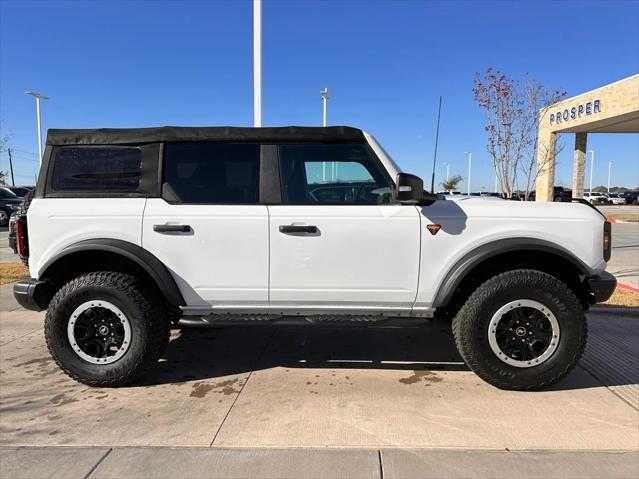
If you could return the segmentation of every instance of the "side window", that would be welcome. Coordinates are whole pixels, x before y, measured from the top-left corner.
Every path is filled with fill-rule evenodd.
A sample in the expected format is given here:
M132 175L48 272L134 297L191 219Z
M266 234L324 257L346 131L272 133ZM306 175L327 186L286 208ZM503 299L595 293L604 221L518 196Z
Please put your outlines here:
M259 202L259 171L260 145L256 144L194 143L172 143L165 145L164 166L164 185L168 185L178 200L183 203L208 204L254 204Z
M283 200L285 204L363 205L386 204L391 203L392 193L392 182L366 145L358 144L326 144L322 145L310 144L280 145L280 163Z
M100 191L135 192L140 185L142 165L142 152L139 148L129 147L64 147L56 149L51 180L51 189L56 192L75 191Z

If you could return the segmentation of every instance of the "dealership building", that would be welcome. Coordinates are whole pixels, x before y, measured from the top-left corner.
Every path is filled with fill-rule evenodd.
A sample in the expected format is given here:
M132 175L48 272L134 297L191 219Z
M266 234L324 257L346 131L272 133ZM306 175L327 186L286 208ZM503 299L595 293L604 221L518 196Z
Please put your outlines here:
M638 74L554 104L540 111L537 150L537 158L538 174L536 184L536 201L552 201L555 171L557 134L575 133L572 182L573 198L583 198L588 134L602 133L639 133L639 74Z

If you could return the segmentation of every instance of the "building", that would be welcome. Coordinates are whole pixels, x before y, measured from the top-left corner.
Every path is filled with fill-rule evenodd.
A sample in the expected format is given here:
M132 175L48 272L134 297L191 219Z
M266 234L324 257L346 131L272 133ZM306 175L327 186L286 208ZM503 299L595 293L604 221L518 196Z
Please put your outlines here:
M575 133L572 182L573 198L583 198L588 134L603 133L639 133L639 74L638 74L583 94L562 101L540 111L537 151L538 174L536 184L536 201L552 201L555 176L556 144L558 134Z

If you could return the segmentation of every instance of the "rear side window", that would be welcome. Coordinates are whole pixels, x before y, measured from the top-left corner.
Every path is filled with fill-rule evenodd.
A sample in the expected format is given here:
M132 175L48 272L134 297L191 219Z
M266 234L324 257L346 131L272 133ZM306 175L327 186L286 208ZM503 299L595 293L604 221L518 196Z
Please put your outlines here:
M259 202L259 176L260 144L193 143L172 143L165 145L164 168L164 185L170 187L173 194L179 202L201 204L254 204Z
M57 192L72 191L100 191L133 192L137 190L140 184L142 164L142 153L139 148L129 147L120 148L114 147L66 147L57 149L54 160L51 182L51 189Z

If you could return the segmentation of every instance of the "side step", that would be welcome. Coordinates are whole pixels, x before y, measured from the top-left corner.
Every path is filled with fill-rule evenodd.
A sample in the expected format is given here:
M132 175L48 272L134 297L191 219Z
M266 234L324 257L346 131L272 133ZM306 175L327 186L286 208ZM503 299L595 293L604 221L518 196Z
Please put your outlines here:
M206 328L219 326L274 325L297 326L301 325L354 326L376 326L380 325L391 326L412 326L429 323L433 319L421 317L417 318L373 316L351 315L321 315L293 316L269 314L259 315L235 314L216 314L204 316L184 316L177 323L177 327L190 328Z

